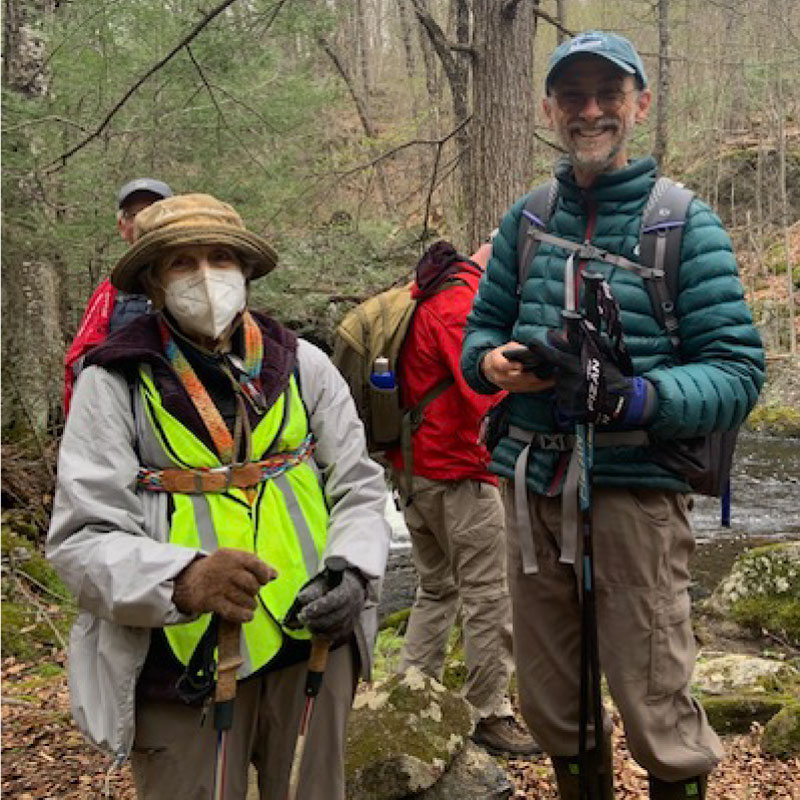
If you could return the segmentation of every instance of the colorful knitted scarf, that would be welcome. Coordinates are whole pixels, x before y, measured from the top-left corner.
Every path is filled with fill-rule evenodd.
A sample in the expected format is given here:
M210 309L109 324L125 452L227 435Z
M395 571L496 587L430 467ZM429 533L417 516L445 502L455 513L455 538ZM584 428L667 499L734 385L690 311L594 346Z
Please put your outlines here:
M219 411L189 362L175 341L162 315L159 322L164 353L188 394L210 435L222 463L229 464L234 462L234 440ZM253 401L257 401L261 396L259 381L263 359L263 341L261 331L250 313L245 310L242 317L245 347L244 372L239 371L238 380L243 392Z

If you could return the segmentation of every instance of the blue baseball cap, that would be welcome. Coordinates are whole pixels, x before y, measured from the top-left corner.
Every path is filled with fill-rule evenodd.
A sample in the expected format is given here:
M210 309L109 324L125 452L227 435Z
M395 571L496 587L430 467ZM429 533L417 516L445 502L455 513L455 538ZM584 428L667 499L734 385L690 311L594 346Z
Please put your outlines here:
M545 89L549 95L553 80L561 69L573 59L580 56L592 55L604 58L626 73L635 76L640 89L647 88L648 82L643 63L638 53L629 40L617 34L596 30L589 30L581 33L559 45L550 56L545 82Z
M170 186L164 182L150 178L137 178L123 185L119 191L117 197L117 204L118 208L122 208L125 202L134 194L140 192L145 192L155 195L160 199L168 198L173 196L173 192Z

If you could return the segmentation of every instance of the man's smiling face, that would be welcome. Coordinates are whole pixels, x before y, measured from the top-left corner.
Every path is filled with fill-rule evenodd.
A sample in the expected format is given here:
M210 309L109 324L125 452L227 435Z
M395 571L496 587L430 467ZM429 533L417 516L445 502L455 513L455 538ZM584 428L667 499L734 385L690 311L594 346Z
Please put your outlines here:
M550 95L544 99L544 110L550 124L567 150L579 183L588 186L597 175L624 167L628 160L627 148L635 123L645 121L652 97L648 89L639 90L634 77L624 72L605 59L594 55L576 57L554 78Z

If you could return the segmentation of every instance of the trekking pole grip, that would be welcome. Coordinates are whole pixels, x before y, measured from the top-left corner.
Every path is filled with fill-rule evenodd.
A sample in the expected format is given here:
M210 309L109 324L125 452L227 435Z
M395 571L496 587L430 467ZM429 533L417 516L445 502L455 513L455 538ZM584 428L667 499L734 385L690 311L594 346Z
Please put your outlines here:
M233 700L236 695L236 674L243 661L240 655L240 642L241 624L220 619L218 631L218 656L217 679L215 694L215 704L223 703Z
M309 659L305 691L307 696L314 697L318 694L327 664L331 641L327 637L319 636L313 636L311 642L311 651ZM333 589L341 583L347 563L344 558L337 556L331 556L326 561L325 579L329 590Z

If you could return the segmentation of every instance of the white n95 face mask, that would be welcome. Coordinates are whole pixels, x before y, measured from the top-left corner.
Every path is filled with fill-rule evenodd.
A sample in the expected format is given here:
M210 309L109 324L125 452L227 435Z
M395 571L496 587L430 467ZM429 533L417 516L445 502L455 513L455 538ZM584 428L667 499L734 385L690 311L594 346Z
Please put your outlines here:
M244 275L240 269L224 269L204 268L185 276L179 276L170 281L165 288L165 306L181 327L188 332L192 332L216 339L226 330L238 313L244 309L246 300L246 287Z

